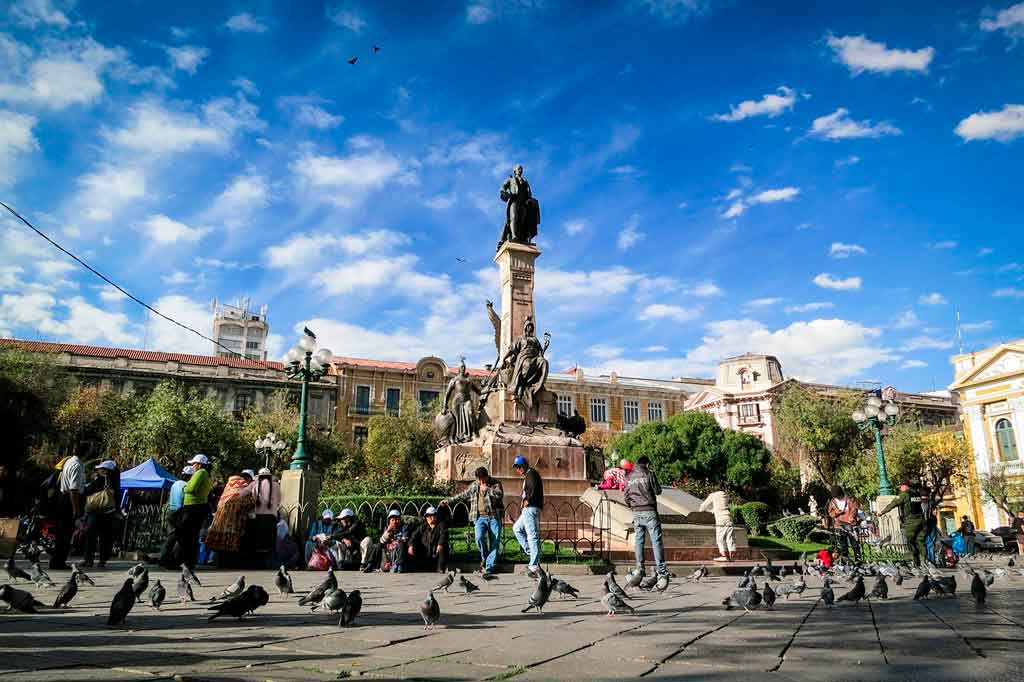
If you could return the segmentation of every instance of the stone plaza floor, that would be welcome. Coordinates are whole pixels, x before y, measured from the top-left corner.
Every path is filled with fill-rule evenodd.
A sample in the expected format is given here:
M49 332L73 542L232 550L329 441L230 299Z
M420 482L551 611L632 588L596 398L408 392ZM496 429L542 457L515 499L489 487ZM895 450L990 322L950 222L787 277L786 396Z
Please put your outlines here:
M97 586L84 585L68 611L0 615L0 682L27 680L51 681L258 680L330 680L350 678L425 680L624 680L628 679L830 681L851 680L998 681L1024 679L1024 576L997 578L984 608L971 601L968 583L957 573L961 596L911 601L915 580L892 586L889 601L825 608L818 600L820 580L811 578L803 596L779 601L774 611L726 611L719 602L736 585L733 577L709 578L697 585L676 580L664 594L637 594L635 616L607 617L600 604L602 576L563 575L582 592L580 600L551 600L543 615L520 612L535 584L524 575L503 574L494 582L470 578L483 589L473 595L437 593L443 616L436 630L425 633L417 605L439 578L433 574L394 575L338 573L343 590L360 589L365 603L356 627L338 630L337 617L298 606L296 597L281 598L273 587L273 572L245 572L248 584L262 584L272 595L271 603L242 622L228 619L206 623L206 599L218 593L238 575L228 571L199 571L203 586L196 589L197 602L181 605L174 599L177 573L151 571L167 588L169 598L161 612L136 604L124 629L108 629L105 624L110 599L123 582L128 563L89 572ZM322 573L293 572L299 595L324 578ZM43 602L52 603L57 590L33 590ZM68 573L51 576L60 584Z

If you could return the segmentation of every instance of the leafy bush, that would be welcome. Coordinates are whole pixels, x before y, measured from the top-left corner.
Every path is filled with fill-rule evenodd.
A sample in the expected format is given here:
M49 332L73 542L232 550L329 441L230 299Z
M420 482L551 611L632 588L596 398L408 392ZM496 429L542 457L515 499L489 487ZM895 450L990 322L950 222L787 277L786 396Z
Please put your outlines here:
M795 542L799 542L804 540L818 527L819 521L818 517L811 515L802 515L800 516L793 516L783 517L768 525L767 530L771 535Z
M734 525L745 525L742 509L741 505L729 505L729 511L733 521Z
M757 535L764 535L766 531L769 509L768 505L762 502L753 501L741 505L740 508L744 522L753 533Z

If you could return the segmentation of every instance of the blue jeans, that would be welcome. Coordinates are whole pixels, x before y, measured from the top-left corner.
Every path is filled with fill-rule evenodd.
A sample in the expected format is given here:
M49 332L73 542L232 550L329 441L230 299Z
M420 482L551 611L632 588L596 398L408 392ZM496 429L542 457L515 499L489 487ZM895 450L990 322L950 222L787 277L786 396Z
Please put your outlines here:
M485 570L489 571L493 569L497 559L502 525L500 519L489 516L484 516L477 519L475 523L475 539Z
M636 565L642 568L644 564L644 554L646 535L650 534L652 547L657 573L665 576L668 572L664 557L664 549L662 539L662 530L660 520L656 512L652 511L634 512L635 550Z
M519 517L513 526L513 531L523 552L529 555L529 568L539 568L540 541L539 536L539 518L541 510L535 507L523 507Z

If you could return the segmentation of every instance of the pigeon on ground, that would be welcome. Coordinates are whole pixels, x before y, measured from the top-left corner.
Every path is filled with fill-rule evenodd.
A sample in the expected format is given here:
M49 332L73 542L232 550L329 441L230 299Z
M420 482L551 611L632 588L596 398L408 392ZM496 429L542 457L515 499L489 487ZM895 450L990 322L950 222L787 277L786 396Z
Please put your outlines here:
M659 578L658 574L653 574L650 576L646 577L642 580L638 586L640 590L645 591L649 591L653 590L657 583Z
M737 588L742 589L749 587L751 580L751 572L748 568L743 575L737 583Z
M279 567L278 572L275 578L275 585L280 595L292 594L294 592L292 579L285 566L283 565Z
M214 597L210 600L212 602L237 597L243 594L246 588L245 576L243 575L237 578L234 582L223 590L218 596Z
M62 608L68 606L71 601L76 595L78 591L78 582L74 574L72 574L65 585L61 589L57 596L52 608Z
M433 589L433 591L442 591L448 592L450 587L454 582L455 576L455 572L448 572L445 576Z
M936 593L946 595L955 596L956 588L956 581L955 576L945 576L947 577L932 578L932 588Z
M57 587L45 570L42 569L38 561L31 563L30 578L38 587Z
M604 595L601 600L602 604L607 608L607 615L611 617L617 614L624 613L635 614L635 610L631 606L611 592L607 583L603 585Z
M151 606L157 610L159 610L166 597L166 589L161 583L159 579L157 579L149 591L148 597Z
M180 575L177 586L177 594L180 603L184 603L187 601L195 601L195 597L192 589L192 585L184 575Z
M728 611L737 606L741 607L746 611L758 607L762 601L762 595L758 592L756 582L751 578L749 587L739 588L723 600L722 603Z
M144 573L144 572L148 572L148 568L144 562L139 562L127 571L127 575L133 579L138 577Z
M94 581L80 569L77 563L72 563L72 574L76 579L79 584L83 584L87 583L91 586L95 586Z
M188 582L197 586L201 586L201 583L199 579L196 574L184 563L180 565L182 573L183 578Z
M433 591L429 591L426 598L420 605L419 610L424 622L424 630L433 628L439 621L441 613L439 605L434 596Z
M834 605L835 599L834 592L831 586L831 580L827 578L824 581L820 594L820 598L826 606L830 607Z
M485 581L492 581L500 579L497 575L491 572L486 571L481 574L481 579Z
M917 600L928 597L932 587L932 583L926 574L922 579L917 588L913 597L913 600Z
M110 627L123 624L128 614L136 602L136 596L133 587L134 578L126 578L121 588L115 595L111 603L107 625Z
M855 606L860 603L858 602L865 597L866 590L863 577L857 576L855 586L836 600L840 602L845 601L853 602Z
M806 588L806 583L802 574L798 576L798 580L782 585L776 589L776 596L783 596L788 600L789 596L792 594L800 595Z
M216 612L208 617L208 622L222 616L232 616L241 621L245 615L253 612L261 606L266 605L269 601L269 595L260 585L251 585L240 594L229 598L208 608L208 610Z
M467 579L463 575L459 575L459 583L465 594L470 594L481 589L478 586Z
M1008 559L1007 566L1010 567L1014 567L1015 565L1015 561L1012 556Z
M341 611L341 615L338 623L339 627L345 627L354 624L356 618L361 611L362 603L361 594L359 590L353 590L348 596L346 602Z
M148 569L144 569L140 574L133 579L133 588L137 601L141 602L141 598L149 586L149 576Z
M624 582L624 589L637 589L645 576L645 570L641 567L636 567L628 573Z
M701 566L692 572L686 579L687 581L698 582L702 579L707 576L708 570L705 565L701 565Z
M27 613L37 613L37 608L43 608L44 604L35 599L31 593L13 587L9 585L5 585L0 588L0 599L8 605L9 609L14 609L20 612Z
M879 573L871 591L867 596L869 598L888 599L888 586L885 573Z
M332 568L328 570L328 575L321 583L299 600L299 606L321 602L329 592L338 588L337 580Z
M538 613L543 613L543 607L549 599L551 591L551 584L547 575L542 569L538 568L539 576L536 588L529 598L528 606L520 611L525 614L532 609L536 609ZM611 576L611 572L607 575ZM619 586L615 585L616 589ZM620 593L622 588L619 588Z
M977 604L984 605L987 594L987 589L984 582L978 573L974 573L971 583L971 594Z
M573 597L574 600L578 598L579 591L566 581L559 579L552 579L552 590L560 594L562 599L563 598L568 595Z
M663 592L667 589L670 580L668 574L663 574L658 576L657 581L653 589L658 592Z
M9 577L13 580L19 580L32 581L31 575L16 565L13 553L6 562L6 570Z
M341 589L335 589L328 592L320 602L311 606L311 611L315 611L322 607L323 609L332 613L336 613L342 609L347 599L346 593Z
M627 600L632 598L615 582L614 572L607 572L604 583L608 586L609 592L615 595L622 600Z
M772 610L776 599L776 593L771 586L770 583L765 583L763 591L763 602L769 610Z

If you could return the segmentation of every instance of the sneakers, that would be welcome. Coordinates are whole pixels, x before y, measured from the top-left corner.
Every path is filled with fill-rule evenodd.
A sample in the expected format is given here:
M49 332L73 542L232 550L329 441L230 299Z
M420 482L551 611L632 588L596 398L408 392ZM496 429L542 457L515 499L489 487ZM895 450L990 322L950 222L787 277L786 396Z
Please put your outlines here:
M730 560L727 557L723 556L718 556L713 559L713 561L718 562L726 562Z

